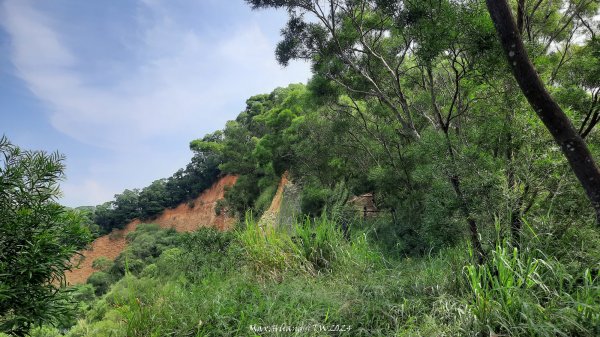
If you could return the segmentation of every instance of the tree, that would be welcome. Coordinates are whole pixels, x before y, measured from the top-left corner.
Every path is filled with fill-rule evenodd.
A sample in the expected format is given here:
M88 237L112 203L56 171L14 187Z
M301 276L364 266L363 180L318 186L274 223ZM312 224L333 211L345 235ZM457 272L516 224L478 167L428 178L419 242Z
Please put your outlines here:
M166 179L161 179L155 181L150 185L142 189L139 195L139 200L140 214L141 218L146 219L156 216L162 212L166 207L165 205L168 203L168 197L166 191Z
M74 267L71 260L74 255L89 243L91 235L80 212L70 211L54 201L59 194L58 183L63 177L64 165L64 157L57 153L48 154L44 152L24 150L10 143L6 137L1 137L0 142L0 254L0 330L18 336L24 336L33 324L56 323L69 313L70 303L68 295L62 286L65 282L64 272Z
M315 71L344 88L348 93L361 98L366 97L375 98L381 103L399 126L396 131L404 137L411 139L420 139L418 116L412 107L401 79L406 73L407 56L416 41L409 35L405 35L410 28L410 22L400 28L395 21L404 19L390 2L381 3L372 1L326 1L308 0L304 1L290 0L245 0L255 8L287 8L290 17L286 27L282 31L283 40L278 44L276 52L277 59L283 66L293 59L311 60ZM310 15L314 17L312 21L306 18Z
M102 233L106 233L111 232L112 228L116 227L115 220L114 206L114 202L110 201L97 206L96 207L94 212L93 221L99 226Z
M130 222L135 219L140 217L141 213L139 202L139 190L135 189L131 190L127 189L120 194L115 195L115 199L114 203L115 205L114 214L116 226L118 228L123 228Z
M246 0L254 8L285 8L290 16L287 25L282 31L283 40L277 45L276 56L281 65L286 65L292 59L311 60L314 71L333 87L341 88L352 102L333 108L354 111L365 121L364 113L355 101L367 101L371 105L369 113L376 120L376 124L391 131L384 139L376 137L394 166L396 154L412 144L419 142L430 126L438 133L443 133L449 163L443 168L443 174L451 186L460 205L459 209L467 223L473 245L481 260L484 254L480 239L479 227L466 191L464 180L458 173L459 159L456 154L459 146L450 131L460 132L460 117L466 115L472 102L464 84L472 67L467 48L458 48L468 34L456 28L469 25L473 17L478 18L481 12L464 4L451 1L423 2L380 1L368 0L349 1L289 0ZM441 82L439 73L450 73L450 82L437 84L444 89L450 85L454 94L446 95L437 92L436 82ZM422 102L420 96L429 96L429 102ZM448 65L444 68L436 65L440 63Z
M593 158L581 134L577 131L568 117L548 92L529 58L520 34L521 29L514 21L510 7L506 0L486 0L488 9L497 31L503 48L511 68L513 75L531 106L553 137L555 141L560 147L569 164L587 195L595 210L598 223L600 223L600 171Z

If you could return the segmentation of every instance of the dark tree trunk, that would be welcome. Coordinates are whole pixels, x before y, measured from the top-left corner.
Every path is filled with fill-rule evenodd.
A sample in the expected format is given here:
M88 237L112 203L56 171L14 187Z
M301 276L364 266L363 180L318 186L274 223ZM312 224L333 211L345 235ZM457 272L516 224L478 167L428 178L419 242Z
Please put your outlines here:
M485 261L485 254L481 242L477 224L471 212L467 199L462 191L460 179L456 173L449 176L450 181L458 199L461 211L467 220L471 237L473 248L477 256L477 261L480 265ZM448 128L443 128L445 135L446 143L453 168L453 172L456 172L457 165L456 160L448 132Z
M598 223L600 224L600 173L586 144L571 122L556 102L551 97L537 73L527 54L509 6L506 0L486 0L488 9L511 67L513 74L526 98L536 113L550 132L556 142L560 146L572 169L579 180L595 210Z
M467 202L460 185L460 180L458 176L455 175L450 177L451 184L459 200L461 210L464 216L466 217L471 237L471 240L476 257L479 264L483 263L485 259L485 253L481 244L478 229L476 222L471 213Z
M436 118L438 119L439 127L444 134L449 157L452 165L452 171L448 177L458 199L461 211L467 220L471 237L471 241L479 264L483 264L485 257L485 253L482 246L476 221L471 212L468 201L461 188L460 178L457 173L457 162L449 133L450 129L450 117L445 121L437 104L436 99L436 94L434 88L433 72L429 66L426 70L430 85L430 94ZM456 84L458 87L458 82Z
M520 35L522 35L524 26L525 14L525 0L518 0L517 20L517 27Z

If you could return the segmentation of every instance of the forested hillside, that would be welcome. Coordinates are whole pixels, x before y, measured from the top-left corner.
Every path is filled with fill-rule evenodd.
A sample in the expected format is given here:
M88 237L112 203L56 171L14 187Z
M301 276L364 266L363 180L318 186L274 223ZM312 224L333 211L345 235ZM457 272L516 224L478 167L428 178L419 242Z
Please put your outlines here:
M185 169L140 190L127 190L88 212L87 226L99 236L123 227L135 218L147 223L170 207L191 200L224 175L238 176L214 210L238 219L234 229L222 232L207 228L184 234L145 223L127 235L128 248L114 260L98 259L94 263L95 272L85 285L70 288L72 315L59 319L35 319L39 326L27 331L34 336L542 336L600 336L600 160L600 73L599 2L591 0L525 1L246 0L255 9L275 8L290 15L275 53L281 66L298 59L310 62L314 74L307 84L293 84L247 98L245 109L225 127L189 143L194 156ZM293 214L293 222L268 225L259 219L268 210L279 187L278 205ZM15 309L0 307L0 326L19 327ZM372 199L357 206L360 194ZM10 290L0 287L0 299Z

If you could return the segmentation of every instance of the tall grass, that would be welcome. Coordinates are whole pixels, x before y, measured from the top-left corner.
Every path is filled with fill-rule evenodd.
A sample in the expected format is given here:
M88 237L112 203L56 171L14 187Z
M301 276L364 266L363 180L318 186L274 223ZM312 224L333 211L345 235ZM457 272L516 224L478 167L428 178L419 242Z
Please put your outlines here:
M367 240L365 233L358 233L351 238L346 239L338 224L325 217L314 219L307 218L288 228L263 226L249 215L246 217L244 229L239 231L237 235L240 243L244 248L252 265L257 272L276 278L290 272L304 273L310 275L332 272L335 266L339 269L346 264L364 271L382 263L381 255L371 247Z
M248 215L244 225L231 234L207 229L184 235L177 247L166 250L139 274L130 273L111 287L108 293L96 301L67 336L291 336L600 336L600 283L597 269L566 267L563 261L549 256L541 250L542 240L529 238L518 249L498 236L486 262L480 265L471 264L466 243L424 256L386 259L387 252L380 252L368 234L369 228L360 228L345 236L336 222L328 218L306 219L286 228L265 227ZM350 331L256 332L250 327L350 327ZM40 329L38 336L59 336L55 330Z
M548 256L538 249L532 249L526 245L517 248L507 240L498 239L486 262L480 265L469 264L464 268L470 288L470 300L469 307L476 319L474 327L483 334L498 334L510 336L591 336L600 334L600 279L597 271L593 273L590 269L585 269L582 275L570 275L560 261Z
M184 240L176 259L166 250L151 267L152 272L143 272L138 276L129 274L111 287L109 291L67 335L73 336L249 336L253 335L288 336L432 336L455 336L461 333L467 314L464 303L453 294L455 276L452 270L460 270L451 259L458 251L445 251L445 255L407 260L397 266L385 261L362 231L345 238L336 223L326 218L306 219L286 229L263 228L249 216L244 227L233 234L201 231ZM265 334L251 331L252 326L274 326L298 327L352 327L349 331L298 331ZM212 270L191 266L205 263L215 266ZM210 255L214 247L219 247L219 253ZM226 267L233 263L237 266L233 269Z
M301 272L314 274L314 270L310 264L303 258L303 254L287 231L283 229L271 226L261 224L253 219L251 212L245 216L245 225L237 234L238 240L246 254L251 265L258 274L262 276L267 276L271 278L279 278L284 274L288 272Z

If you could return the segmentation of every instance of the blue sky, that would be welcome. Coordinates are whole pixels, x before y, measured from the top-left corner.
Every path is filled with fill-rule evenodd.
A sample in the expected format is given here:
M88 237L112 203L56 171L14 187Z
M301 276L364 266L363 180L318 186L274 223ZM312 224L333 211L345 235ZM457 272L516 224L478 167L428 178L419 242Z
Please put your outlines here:
M47 1L25 0L0 0L0 134L6 134L12 142L24 148L58 151L66 155L67 178L61 185L63 196L60 202L68 206L95 205L111 199L126 188L142 188L157 179L169 176L188 162L192 155L188 148L190 141L218 129L244 109L246 99L251 95L269 92L276 87L306 81L310 76L309 65L296 62L284 69L275 62L274 49L286 18L286 12L253 11L241 0L57 0Z

